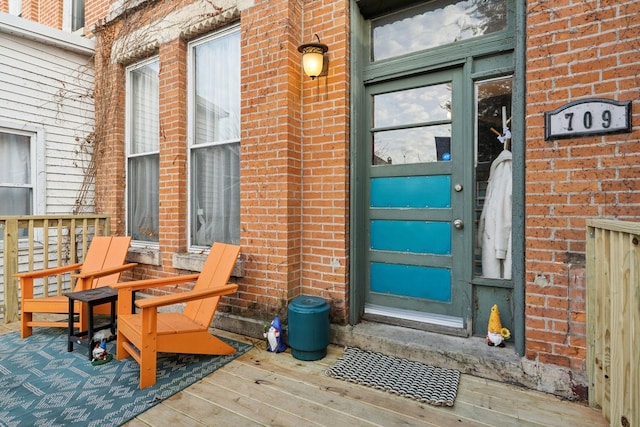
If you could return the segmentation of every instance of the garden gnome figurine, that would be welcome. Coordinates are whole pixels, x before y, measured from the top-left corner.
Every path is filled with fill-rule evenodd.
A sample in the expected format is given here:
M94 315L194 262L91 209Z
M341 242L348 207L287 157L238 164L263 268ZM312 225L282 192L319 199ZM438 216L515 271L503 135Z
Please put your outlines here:
M491 309L488 325L488 330L486 338L489 346L494 346L505 347L504 340L510 338L510 332L507 328L503 328L501 322L499 310L497 304L494 304Z
M267 339L267 351L274 352L278 353L286 350L286 345L282 339L282 328L281 323L279 317L276 316L271 323L269 329L263 334Z

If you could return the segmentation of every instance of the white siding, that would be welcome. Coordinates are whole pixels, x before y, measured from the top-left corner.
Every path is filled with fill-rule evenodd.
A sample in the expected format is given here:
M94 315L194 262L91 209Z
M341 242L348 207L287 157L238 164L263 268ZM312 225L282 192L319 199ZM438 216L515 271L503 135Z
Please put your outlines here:
M92 44L85 39L9 15L0 14L0 125L5 126L14 126L18 129L33 126L44 130L44 166L44 189L38 189L44 199L44 211L34 212L38 214L72 213L82 185L85 169L89 162L87 147L81 147L82 142L93 130L94 123L93 92L93 67ZM83 212L93 212L93 189L90 189Z
M34 206L35 214L72 214L81 189L85 170L89 162L90 147L82 147L81 143L94 129L93 89L94 85L93 64L93 42L76 36L7 14L0 13L0 127L37 133L39 137L37 151L39 159L33 167L38 169L38 205ZM93 188L91 188L84 203L83 213L93 213ZM58 264L56 249L52 247L48 255L50 267ZM36 268L41 266L44 257L42 247L36 247ZM19 271L27 271L25 252L20 249ZM4 305L4 277L0 274L0 306ZM4 269L3 245L0 241L0 272ZM42 283L38 282L35 294L42 294ZM57 284L52 283L52 293Z

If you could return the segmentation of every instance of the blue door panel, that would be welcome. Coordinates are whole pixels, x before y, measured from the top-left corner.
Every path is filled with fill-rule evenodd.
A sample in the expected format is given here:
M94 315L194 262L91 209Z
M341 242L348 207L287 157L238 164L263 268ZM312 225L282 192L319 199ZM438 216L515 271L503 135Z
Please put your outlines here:
M417 221L383 220L372 220L370 224L371 249L430 254L447 255L451 254L451 227L450 222Z
M444 302L451 302L451 270L444 268L426 267L410 265L375 263L371 263L370 268L371 282L371 291L373 292L417 298L427 299Z
M432 176L385 177L371 178L371 207L406 208L449 208L451 204L450 191L451 185L450 176L446 175L436 175Z

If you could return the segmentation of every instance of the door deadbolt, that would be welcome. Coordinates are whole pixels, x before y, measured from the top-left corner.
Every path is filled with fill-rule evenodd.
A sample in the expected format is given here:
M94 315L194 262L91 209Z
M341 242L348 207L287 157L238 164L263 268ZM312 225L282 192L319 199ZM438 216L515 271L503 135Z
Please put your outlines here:
M464 225L463 221L461 219L457 219L453 221L453 224L456 229L463 229Z

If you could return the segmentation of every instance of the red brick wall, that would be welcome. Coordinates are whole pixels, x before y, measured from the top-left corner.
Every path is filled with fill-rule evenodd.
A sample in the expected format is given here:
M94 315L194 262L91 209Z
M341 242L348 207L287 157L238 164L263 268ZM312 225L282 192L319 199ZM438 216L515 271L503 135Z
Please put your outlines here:
M95 211L99 213L107 213L111 215L111 230L114 235L125 235L125 202L124 191L126 184L124 167L125 163L125 118L124 114L125 106L125 80L124 67L111 61L111 47L122 25L115 25L103 29L96 42L95 69L95 139L93 148L95 167Z
M22 6L23 8L23 17L57 29L62 29L63 15L63 2L58 0L23 0Z
M175 39L161 46L159 54L160 68L159 76L160 86L159 90L160 142L160 161L161 181L159 197L159 226L161 230L159 242L163 259L163 265L172 265L173 252L186 252L187 212L187 170L186 166L187 114L187 65L187 46L185 41L181 39Z
M640 195L640 151L639 147L640 91L640 3L630 0L613 2L557 0L553 2L543 1L529 1L527 7L526 192L526 357L544 362L583 370L586 352L585 271L583 267L585 247L585 219L595 217L603 217L637 221L639 217ZM634 133L544 141L544 113L577 99L599 97L623 101L634 100Z
M322 1L261 1L242 13L242 90L241 215L243 252L250 254L246 267L247 273L236 304L248 315L264 312L282 315L287 300L302 294L320 295L332 300L333 320L342 323L347 322L346 299L348 240L348 103L349 89L347 80L348 2ZM327 76L312 80L302 75L300 55L296 47L303 42L317 41L314 34L318 34L322 42L329 45L330 68Z
M302 42L316 42L315 34L328 46L329 67L327 77L320 77L313 81L305 75L303 81L303 120L302 247L302 268L303 272L301 293L319 295L332 301L332 321L342 323L348 322L349 238L349 132L349 39L350 35L349 18L349 1L304 1L304 29ZM300 67L300 58L298 54L296 66Z
M260 1L242 13L241 22L242 69L241 82L241 242L246 259L246 274L241 291L233 303L247 315L282 314L288 298L294 295L301 279L301 199L302 141L301 84L297 48L301 36L302 18L301 1Z
M245 270L238 295L225 299L224 310L266 319L276 314L285 316L287 300L304 293L333 299L334 319L343 324L346 320L346 297L348 241L348 110L347 57L348 25L347 2L259 1L241 13L241 241ZM160 78L162 139L161 144L160 246L163 260L161 268L147 266L135 275L159 276L176 273L171 268L173 253L186 251L187 192L186 167L186 40L179 39L160 45L161 74ZM100 139L106 141L103 149L108 155L100 157L96 193L96 210L113 214L113 229L124 233L124 192L114 192L113 188L124 188L124 69L109 63L104 55L112 37L118 39L142 23L149 23L178 7L174 1L154 3L157 10L136 12L119 28L105 27L98 35L98 60L105 68L95 74L105 76L95 89L106 92L102 99L114 99L96 107ZM316 32L330 48L330 74L314 81L302 76L301 59L297 46L303 42L315 40Z
M112 0L85 0L85 34L90 34L93 27L96 23L102 19L107 15L110 3L112 3Z

